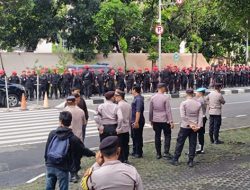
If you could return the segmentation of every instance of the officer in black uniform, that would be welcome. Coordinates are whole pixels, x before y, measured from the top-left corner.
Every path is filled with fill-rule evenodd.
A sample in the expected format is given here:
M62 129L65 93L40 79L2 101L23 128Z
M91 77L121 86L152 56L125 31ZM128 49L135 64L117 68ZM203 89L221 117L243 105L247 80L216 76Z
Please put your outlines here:
M150 76L149 69L147 68L145 68L145 72L143 74L143 92L146 93L150 92Z
M178 69L176 66L174 73L174 93L179 93L180 89L180 74Z
M51 80L50 82L51 76L49 69L46 67L43 69L45 70L45 74L47 78L46 91L49 98L50 92L50 88Z
M71 84L70 81L71 77L70 73L66 70L62 76L62 91L63 97L66 97L70 95L71 94L70 89Z
M142 83L143 79L142 69L139 68L135 75L135 79L136 85L140 86L141 87L142 87Z
M152 90L151 92L154 93L156 92L158 83L159 83L159 75L158 68L156 67L154 67L152 73L151 71L151 76Z
M126 89L125 80L125 75L122 70L122 68L118 68L118 71L116 75L117 87L117 89L121 89L119 90L124 91L125 87Z
M106 83L108 91L114 91L115 89L115 77L114 79L115 75L115 71L113 70L111 70L107 76Z
M134 71L135 70L131 69L130 70L126 76L125 78L126 78L127 93L131 93L129 92L131 91L134 84L135 79L134 75Z
M40 84L39 89L39 98L40 100L42 95L43 99L45 98L45 93L47 90L48 79L47 76L43 70L42 69L41 74L39 78L39 84L40 82L39 86Z
M99 73L96 75L96 81L98 89L99 96L104 95L104 86L105 76L104 71L105 70L101 69L97 72Z
M28 71L27 73L25 86L28 96L31 102L32 100L33 102L34 96L34 78L31 74L31 71Z
M20 84L20 81L18 75L17 77L17 72L15 71L13 71L11 76L9 78L9 82L15 84Z
M51 84L51 92L50 96L52 99L53 95L54 94L55 94L55 98L58 99L58 95L59 83L61 77L60 76L57 71L57 69L54 69L54 73L52 74L51 75L51 80L50 78Z
M84 91L84 93L85 99L89 99L91 95L91 88L93 76L91 71L89 71L89 66L87 65L86 64L84 68L85 70L83 74Z
M187 69L189 70L188 73L187 77L188 75L188 88L194 89L194 81L195 77L194 79L194 73L192 69L192 68Z
M188 79L186 72L186 68L183 68L180 74L181 88L182 90L186 90L187 89L187 85Z
M202 68L201 68L197 70L196 69L195 76L196 84L196 88L201 88L202 86Z
M20 77L20 84L23 86L25 86L26 80L26 71L22 71L22 73Z
M78 71L74 71L73 74L72 88L82 89L82 84L83 82L81 76L80 76Z

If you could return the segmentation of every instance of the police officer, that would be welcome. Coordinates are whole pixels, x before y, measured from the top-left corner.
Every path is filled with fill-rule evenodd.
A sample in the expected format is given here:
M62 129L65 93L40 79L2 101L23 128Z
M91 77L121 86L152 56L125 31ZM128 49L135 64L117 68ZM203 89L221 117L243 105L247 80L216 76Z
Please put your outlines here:
M211 143L218 144L223 144L224 142L219 140L219 134L222 118L221 119L222 109L222 105L225 104L225 101L221 93L221 90L222 86L220 83L216 83L215 86L215 90L207 95L205 100L206 100L208 105L210 118L209 119L209 134Z
M82 89L82 82L83 84L82 80L81 76L80 76L78 71L74 71L73 75L72 88Z
M45 75L44 70L41 70L41 74L39 78L39 84L40 82L39 91L39 98L40 100L42 95L43 96L43 100L44 99L47 88L48 79L47 78L46 73Z
M125 78L126 78L126 81L127 93L131 93L129 92L131 91L135 81L134 73L134 69L131 68L129 72L128 73Z
M186 68L183 68L180 74L181 88L182 90L186 90L187 89L187 85L188 79L186 72Z
M94 118L98 126L99 133L100 137L100 141L109 136L112 136L117 135L116 129L117 127L120 128L123 120L123 116L121 111L118 107L117 104L113 103L115 102L114 94L116 93L113 91L109 91L104 94L105 98L106 98L106 102L98 106L97 111L97 115L94 116Z
M197 101L201 103L203 115L203 127L201 127L198 131L198 140L200 147L200 149L196 151L197 154L201 154L204 153L204 143L205 127L207 119L206 115L207 105L206 101L205 100L205 96L206 88L198 88L196 91L196 97Z
M118 107L121 111L123 115L123 120L121 126L116 128L117 136L118 136L121 149L121 153L120 154L119 159L121 162L128 163L129 147L129 135L131 120L131 105L125 101L125 92L122 91L118 89L115 92L115 99L118 104Z
M106 79L106 84L108 92L109 91L114 91L115 89L115 71L113 70L111 70Z
M28 96L31 102L34 98L34 78L31 74L31 71L27 71L27 75L26 80L25 87L28 94Z
M169 97L165 96L164 94L166 91L165 83L159 83L158 86L158 93L157 93L153 96L152 97L150 101L149 114L149 121L150 121L154 131L155 131L155 146L157 154L157 159L159 159L162 157L161 150L161 133L163 130L165 140L164 145L164 153L163 157L168 158L166 159L171 159L172 157L169 152L170 148L171 140L171 129L174 128L173 119L171 110L170 101Z
M136 158L142 158L143 156L143 129L145 124L144 111L144 98L145 97L141 96L141 87L139 86L134 86L132 90L132 94L134 97L134 99L131 106L132 106L132 116L131 120L132 126L131 134L133 142L133 149L132 156L134 156Z
M136 85L138 85L142 87L143 76L142 73L142 69L139 68L135 75L135 81Z
M195 78L194 77L194 73L192 68L191 66L188 70L188 75L187 73L188 79L188 88L192 88L193 90L194 86L194 82Z
M117 84L116 88L121 89L119 90L124 91L125 87L126 89L125 80L125 74L123 72L122 68L120 67L119 66L118 71L116 75L116 78Z
M93 78L92 73L89 69L89 67L90 66L86 65L84 67L85 70L83 74L84 91L84 93L85 99L89 99L91 95L91 90L92 80Z
M51 74L50 78L51 76L50 82L51 80L51 92L50 96L52 99L53 95L54 94L55 94L55 98L58 99L58 91L59 85L60 75L58 73L57 69L54 69L54 73L52 74Z
M25 86L26 80L26 71L22 71L22 73L20 77L20 84L23 86Z
M104 71L105 70L101 69L97 72L99 73L96 75L96 82L98 90L99 96L104 95L104 86L105 76Z
M87 182L87 184L84 184L87 189L92 189L99 190L103 189L118 190L143 190L142 182L140 176L137 171L136 168L130 165L122 163L118 160L120 153L119 141L117 136L110 136L103 140L99 146L100 152L97 153L96 158L96 163L92 166L91 170L87 171L86 175L89 175Z
M150 92L150 77L151 77L149 72L149 68L145 68L145 72L143 74L143 92L146 93Z
M17 72L15 71L13 71L11 76L9 78L9 82L15 84L20 84L20 80L18 76L17 77Z
M152 73L151 71L151 76L152 90L151 92L153 93L156 92L157 86L159 82L159 75L158 68L156 67L154 67Z
M203 115L201 105L198 101L193 98L194 93L192 89L188 89L186 92L187 96L186 100L181 103L180 108L181 122L181 126L180 131L179 131L176 145L175 152L173 159L171 163L173 165L178 165L178 160L181 155L186 139L189 138L189 156L188 165L189 167L193 167L194 163L193 162L195 155L197 140L197 132L202 126L202 117Z
M63 75L62 76L62 91L63 97L70 95L71 78L70 73L67 71L69 70L65 70Z

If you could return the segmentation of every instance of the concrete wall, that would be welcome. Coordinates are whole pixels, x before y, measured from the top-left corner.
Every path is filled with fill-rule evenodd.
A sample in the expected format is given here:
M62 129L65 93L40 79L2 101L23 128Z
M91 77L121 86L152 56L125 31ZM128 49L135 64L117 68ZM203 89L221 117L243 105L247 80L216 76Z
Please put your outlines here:
M20 74L22 70L28 69L37 66L50 67L48 68L55 67L59 62L59 57L57 54L43 53L1 53L4 66L5 70L8 75L15 70ZM128 68L133 68L135 69L148 67L151 68L151 61L147 60L148 54L136 54L128 53L127 58ZM180 54L180 61L174 64L173 58L173 54L162 54L162 69L167 65L176 65L179 67L191 67L192 54ZM124 62L122 54L111 53L108 58L104 58L101 54L97 56L95 61L93 61L94 63L99 62L103 62L108 63L115 68L124 66ZM208 64L202 54L198 54L198 67L205 68ZM70 60L68 64L70 65L74 64L74 60Z

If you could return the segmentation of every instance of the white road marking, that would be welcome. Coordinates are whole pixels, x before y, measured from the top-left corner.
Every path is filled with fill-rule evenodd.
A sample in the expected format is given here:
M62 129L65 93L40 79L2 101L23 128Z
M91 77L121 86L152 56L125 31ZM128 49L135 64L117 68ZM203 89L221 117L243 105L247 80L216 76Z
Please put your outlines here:
M28 184L32 183L40 178L45 176L45 173L43 173L33 178L26 182Z
M237 115L236 118L245 117L248 115Z

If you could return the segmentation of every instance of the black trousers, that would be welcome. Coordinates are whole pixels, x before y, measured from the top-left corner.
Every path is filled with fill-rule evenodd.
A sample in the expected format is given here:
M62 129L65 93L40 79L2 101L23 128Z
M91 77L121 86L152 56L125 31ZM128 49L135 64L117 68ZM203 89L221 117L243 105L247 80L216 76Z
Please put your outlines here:
M32 101L34 98L34 88L32 87L28 87L26 88L28 95L29 99Z
M194 132L192 129L188 128L180 128L178 135L176 146L174 158L176 160L178 160L181 155L186 139L189 138L189 160L193 160L195 156L197 140L197 132Z
M118 134L119 142L119 143L121 150L119 158L120 161L123 162L128 160L129 152L129 132L125 133Z
M92 85L90 80L85 80L84 83L84 94L86 98L89 98L92 94L91 89L91 85Z
M209 128L209 134L212 141L213 137L215 141L218 141L219 139L219 134L221 123L222 120L221 115L210 115Z
M198 134L198 141L201 146L202 146L201 148L203 151L204 143L204 139L205 131L205 127L207 119L206 117L203 117L203 127L199 129Z
M52 98L53 94L55 94L55 98L58 99L58 85L54 84L52 85L51 86L51 91L50 98Z
M157 154L157 155L161 155L161 134L163 130L164 138L164 153L169 153L171 141L171 129L170 124L166 123L153 122L153 129L155 132L155 146Z
M100 134L100 142L105 138L109 136L117 136L116 127L117 129L117 124L113 124L115 125L104 125L104 130L102 134Z
M139 128L135 128L137 129L133 128L131 131L131 133L133 144L133 154L138 154L136 155L142 156L143 154L143 131L144 123L143 125L139 124Z

